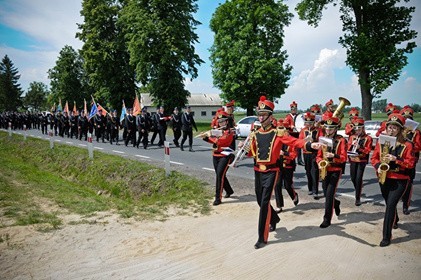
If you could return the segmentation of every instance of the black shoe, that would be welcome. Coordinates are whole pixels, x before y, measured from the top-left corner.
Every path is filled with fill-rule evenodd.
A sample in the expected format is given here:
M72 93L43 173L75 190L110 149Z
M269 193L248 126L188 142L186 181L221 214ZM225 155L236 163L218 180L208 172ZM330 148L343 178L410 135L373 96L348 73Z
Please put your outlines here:
M335 213L338 217L339 216L341 211L340 208L340 201L337 201L339 202L335 205L334 209L335 207Z
M393 225L393 229L398 229L398 223L397 222Z
M191 148L189 148L190 153L191 152L195 152L196 151Z
M229 198L234 192L230 193L226 193L224 197L225 198Z
M264 247L266 244L267 243L258 241L254 246L255 249L259 249Z
M180 146L180 150L183 151L184 151L184 150L183 146Z
M147 146L144 146L145 151L147 148Z
M270 224L269 231L270 232L272 232L276 230L276 224Z
M297 206L299 202L298 192L297 194L296 192L295 197L295 198L293 202L295 206Z
M326 228L330 226L331 224L329 221L325 220L320 224L320 228Z
M317 195L319 194L314 194L313 198L316 200L319 200L321 198Z
M409 215L410 213L409 209L407 208L403 208L403 214L405 215Z
M313 193L314 192L310 191L309 190L308 195L313 195Z
M355 206L361 206L362 203L361 203L360 199L357 199L355 203Z
M221 200L217 199L213 202L214 207L215 206L216 206L220 204L221 204Z
M379 245L380 247L384 247L389 246L391 242L390 241L390 240L383 239L380 243Z

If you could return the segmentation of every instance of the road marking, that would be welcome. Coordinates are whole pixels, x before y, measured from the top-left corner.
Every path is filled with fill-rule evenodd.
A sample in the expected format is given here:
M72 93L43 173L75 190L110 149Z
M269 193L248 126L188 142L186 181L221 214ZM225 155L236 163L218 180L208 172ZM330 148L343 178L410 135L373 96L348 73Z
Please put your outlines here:
M88 145L84 144L78 144L79 146L86 147Z
M73 142L68 141L64 142L68 144L73 144Z
M136 157L145 158L149 159L151 157L139 155L135 155Z
M35 137L35 135L31 134L28 136ZM20 134L22 134L21 132Z
M94 147L94 148L99 150L103 150L105 148L98 147Z
M54 141L60 142L63 140L58 139Z
M125 152L114 150L112 150L113 152L121 154L124 154Z
M215 170L214 169L202 167L203 170L211 171L214 172Z
M171 164L180 165L184 165L184 163L177 162L171 161L170 162Z

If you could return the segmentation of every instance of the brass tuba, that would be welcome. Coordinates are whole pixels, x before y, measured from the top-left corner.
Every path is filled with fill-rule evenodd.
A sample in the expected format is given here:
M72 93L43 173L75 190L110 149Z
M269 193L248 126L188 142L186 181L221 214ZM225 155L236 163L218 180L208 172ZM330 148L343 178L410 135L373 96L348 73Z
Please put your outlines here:
M337 117L342 120L342 119L344 116L343 112L342 112L345 106L347 106L351 105L350 101L347 99L343 97L339 97L339 101L340 101L336 109L333 114L334 117Z
M386 155L389 154L390 144L390 142L386 141L383 146L380 157L381 162L379 168L379 175L378 173L379 183L383 185L386 179L387 172L388 172L390 168L389 164L389 160L386 159Z

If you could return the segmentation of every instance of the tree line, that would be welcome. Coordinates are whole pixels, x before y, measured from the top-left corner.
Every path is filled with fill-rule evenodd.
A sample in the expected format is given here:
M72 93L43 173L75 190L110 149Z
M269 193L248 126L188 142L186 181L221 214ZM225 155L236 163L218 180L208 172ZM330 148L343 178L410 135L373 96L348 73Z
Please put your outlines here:
M149 92L155 104L169 108L185 106L190 93L185 88L185 79L197 79L198 67L204 62L194 50L199 38L195 31L200 24L194 16L198 9L197 0L83 0L81 14L85 20L78 25L78 32L74 35L84 43L79 51L67 45L62 48L53 68L48 70L49 86L34 81L22 99L23 92L18 83L19 73L7 55L2 60L0 72L0 110L24 108L48 108L60 99L82 105L84 99L90 100L92 96L107 107L119 110L123 100L130 105L138 92ZM288 64L288 54L284 48L284 28L290 24L293 15L282 1L266 0L227 0L216 8L209 23L215 37L210 50L210 57L214 86L222 91L221 96L226 100L235 100L238 106L247 110L248 115L252 114L256 101L263 94L273 100L281 97L287 88L293 66ZM408 63L406 55L414 50L417 32L409 28L415 8L404 4L410 0L395 0L349 1L301 0L295 8L300 19L315 27L322 19L322 13L329 4L339 5L343 32L338 42L347 50L346 64L357 74L362 98L361 111L364 119L371 119L374 98L379 98L382 92L398 79L403 68Z

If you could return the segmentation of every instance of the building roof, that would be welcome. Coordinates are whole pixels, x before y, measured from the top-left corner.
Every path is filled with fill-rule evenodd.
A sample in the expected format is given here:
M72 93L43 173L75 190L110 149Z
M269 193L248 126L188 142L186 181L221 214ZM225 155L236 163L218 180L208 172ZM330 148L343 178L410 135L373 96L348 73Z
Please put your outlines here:
M197 94L191 94L191 96L187 98L188 105L193 106L214 106L218 107L223 105L222 100L219 95L220 94L199 94L195 93ZM141 98L141 102L142 102L144 106L149 106L147 107L153 106L153 102L151 97L150 97L149 93L142 93L140 94Z

